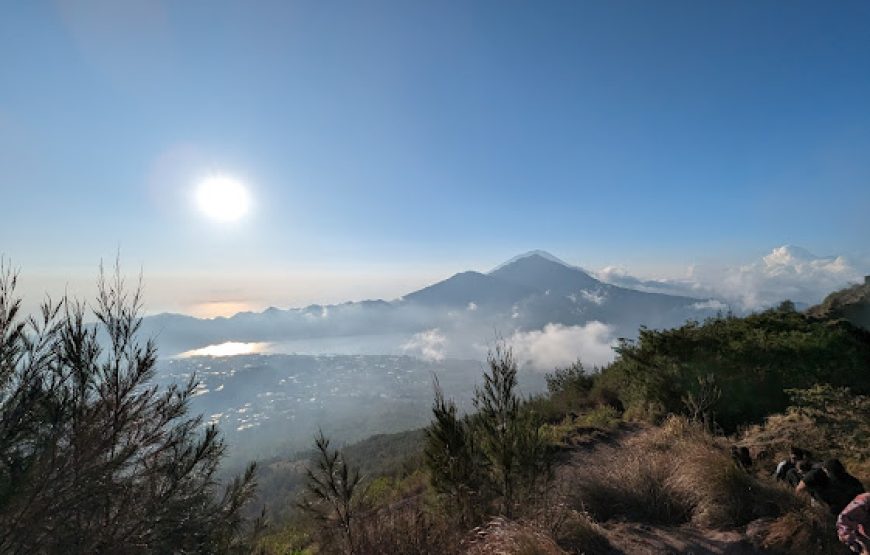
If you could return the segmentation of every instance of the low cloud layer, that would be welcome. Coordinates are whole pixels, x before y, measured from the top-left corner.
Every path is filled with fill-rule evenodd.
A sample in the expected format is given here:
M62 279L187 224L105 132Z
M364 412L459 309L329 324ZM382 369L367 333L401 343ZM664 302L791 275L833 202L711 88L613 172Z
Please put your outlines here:
M505 340L513 349L519 363L535 370L550 371L557 367L564 367L579 359L588 367L605 365L614 359L613 347L616 343L615 331L612 326L597 321L593 321L581 326L568 326L550 323L540 330L517 332Z
M446 356L447 338L438 328L434 328L417 333L407 342L401 347L405 353L416 356L428 361L441 362Z
M805 304L816 304L831 292L863 280L863 276L870 272L870 265L865 261L850 260L843 256L817 256L802 248L788 245L775 248L758 261L734 267L691 266L685 276L650 280L644 280L630 275L622 268L606 267L598 273L599 278L612 284L649 291L700 297L709 297L723 301L729 307L737 311L749 311L773 306L786 299Z

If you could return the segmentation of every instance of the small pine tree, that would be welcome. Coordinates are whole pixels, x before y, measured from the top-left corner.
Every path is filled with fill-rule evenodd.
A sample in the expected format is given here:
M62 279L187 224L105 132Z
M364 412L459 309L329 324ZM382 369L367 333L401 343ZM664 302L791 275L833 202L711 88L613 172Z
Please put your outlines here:
M549 471L550 452L539 432L539 421L535 414L527 410L517 392L517 364L511 349L499 343L486 359L489 372L484 372L484 385L476 389L473 401L478 413L472 418L474 432L485 460L485 464L490 486L501 499L501 513L509 517L513 515L518 493L531 494L540 480L544 479Z
M478 460L474 437L467 420L458 417L456 404L451 400L446 400L436 377L434 386L435 390L435 397L432 409L434 419L425 431L424 459L429 472L433 488L453 505L461 525L469 525L473 520L481 491L479 471L480 461Z
M488 356L483 386L475 390L473 402L477 412L462 419L458 418L455 403L446 401L436 379L432 421L426 432L425 458L433 488L456 504L465 523L476 516L494 496L500 500L499 513L511 517L520 494L528 499L538 494L542 483L550 477L552 453L547 443L540 433L540 419L517 394L517 365L511 349L499 343Z
M495 353L490 353L487 358L489 373L484 373L484 387L476 389L473 402L478 414L474 420L482 449L487 461L492 485L502 500L502 513L510 517L513 509L517 459L516 422L520 414L520 399L515 393L517 382L517 367L511 350L498 343Z
M316 460L306 470L307 481L306 493L298 507L315 517L321 524L321 530L327 540L331 539L331 532L337 528L343 544L343 550L351 555L357 552L354 535L354 525L365 496L365 492L361 485L362 478L358 469L351 466L339 451L329 449L330 441L321 431L315 438Z
M552 448L542 435L540 429L541 422L538 415L524 405L516 424L517 476L517 489L524 499L535 499L541 494L540 487L550 480L552 472L553 455Z

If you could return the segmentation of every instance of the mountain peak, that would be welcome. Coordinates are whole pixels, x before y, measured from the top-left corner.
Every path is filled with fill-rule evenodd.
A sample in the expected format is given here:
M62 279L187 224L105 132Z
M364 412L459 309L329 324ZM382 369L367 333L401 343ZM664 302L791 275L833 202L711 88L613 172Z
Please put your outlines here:
M487 275L509 282L532 288L541 292L548 291L564 295L575 294L582 290L602 286L602 284L578 267L572 266L543 251L533 251L515 258L492 271Z
M404 300L421 304L448 306L466 306L470 303L482 306L500 305L505 304L509 305L531 294L534 289L518 284L499 280L492 276L473 271L458 273L447 279L404 296Z
M513 257L495 268L489 273L491 274L521 260L538 258L559 264L566 267L572 267L571 265L544 250L533 250Z

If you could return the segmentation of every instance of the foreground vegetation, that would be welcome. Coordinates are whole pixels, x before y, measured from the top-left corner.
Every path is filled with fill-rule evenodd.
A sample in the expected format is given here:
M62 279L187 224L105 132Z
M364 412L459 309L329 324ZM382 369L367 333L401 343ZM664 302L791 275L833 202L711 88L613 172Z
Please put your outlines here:
M508 348L491 354L481 390L475 391L475 412L462 416L436 386L432 421L406 463L380 476L372 467L354 487L351 519L342 519L339 511L320 511L316 519L298 515L286 528L274 527L261 544L271 553L302 551L360 553L631 553L650 548L636 543L639 536L658 535L656 541L672 550L723 550L722 545L739 546L746 553L843 553L828 512L772 478L773 467L795 444L827 457L840 457L860 478L870 478L870 397L870 334L846 322L817 319L797 312L787 303L777 309L743 318L724 316L666 331L641 330L638 341L621 343L615 363L589 372L580 364L554 371L548 378L549 394L522 399L515 390L516 364ZM749 470L734 461L729 450L736 445L748 447L756 463ZM346 459L350 474L355 464Z
M254 466L222 487L215 478L225 447L215 427L203 427L201 417L186 414L196 382L161 390L151 384L156 358L154 343L137 343L139 293L128 293L119 274L99 282L99 294L92 312L71 299L44 303L39 317L23 318L15 291L17 276L7 268L0 268L0 553L215 553L250 552L254 524L245 520L240 511L254 493Z
M127 291L119 274L102 279L94 309L67 299L45 304L39 318L22 318L14 273L0 270L0 553L253 553L648 553L645 537L666 551L718 552L739 547L741 553L841 553L828 512L771 478L771 472L793 444L825 457L838 457L863 480L870 475L870 333L847 322L796 312L791 304L744 318L727 315L665 331L641 330L638 340L621 342L612 365L588 371L580 362L549 374L547 394L527 399L517 392L518 366L509 348L501 344L489 355L482 385L473 394L473 412L462 414L436 383L431 422L427 429L373 438L341 450L320 433L310 454L298 460L269 460L260 473L262 488L257 498L254 466L230 480L217 479L225 448L218 431L187 411L196 383L160 388L152 384L156 354L154 344L137 342L139 297ZM755 462L749 469L730 454L735 445L748 448ZM258 511L268 504L268 528Z

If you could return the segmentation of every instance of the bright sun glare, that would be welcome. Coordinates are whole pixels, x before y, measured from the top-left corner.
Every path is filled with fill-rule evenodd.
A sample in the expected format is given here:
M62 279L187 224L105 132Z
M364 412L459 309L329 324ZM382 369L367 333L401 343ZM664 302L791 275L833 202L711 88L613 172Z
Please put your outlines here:
M228 222L238 220L248 212L250 200L248 192L242 183L230 177L224 176L212 176L202 181L197 188L196 195L197 204L201 211L211 219L222 222Z

